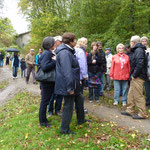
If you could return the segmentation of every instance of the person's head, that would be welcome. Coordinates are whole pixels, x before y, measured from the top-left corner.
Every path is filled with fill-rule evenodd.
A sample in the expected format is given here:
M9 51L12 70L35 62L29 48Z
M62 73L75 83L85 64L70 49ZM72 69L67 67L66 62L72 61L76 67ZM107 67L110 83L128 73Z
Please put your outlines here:
M62 36L56 36L55 38L54 36L55 44L55 48L56 48L62 44Z
M121 53L120 54L124 53L124 45L121 43L116 46L117 53Z
M54 38L50 36L49 36L45 38L44 37L42 44L43 49L46 50L54 50L54 46L55 42Z
M148 43L149 41L147 37L145 36L143 36L140 40L142 45L143 45L147 48L148 47Z
M137 35L133 36L132 36L130 40L130 47L132 48L138 43L140 43L140 37Z
M126 43L125 48L126 53L130 53L131 49L130 45L128 43L127 45Z
M39 49L39 53L42 54L42 49Z
M35 50L34 49L30 49L30 54L33 55L34 55Z
M98 41L97 44L97 49L100 50L102 49L102 42Z
M76 38L75 34L74 34L70 32L66 32L68 33L64 33L62 37L62 41L63 43L68 45L73 48L74 46L75 48L76 42Z
M88 42L87 38L83 37L79 39L78 38L77 45L78 47L82 47L86 49L87 48L87 44Z
M97 52L97 42L92 42L91 45L92 52Z
M110 48L106 48L105 50L105 54L111 53L111 49Z
M14 56L18 56L18 52L14 52Z

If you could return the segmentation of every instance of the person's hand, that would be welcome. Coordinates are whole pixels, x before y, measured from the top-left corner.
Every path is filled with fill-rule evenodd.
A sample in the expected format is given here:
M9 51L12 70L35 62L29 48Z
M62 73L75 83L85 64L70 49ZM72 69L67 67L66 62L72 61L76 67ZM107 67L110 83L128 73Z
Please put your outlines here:
M52 59L55 60L56 60L56 56L53 56Z
M73 95L74 94L74 90L72 91L71 92L70 90L69 95Z
M93 59L92 64L96 64L96 60L94 60Z
M150 80L150 77L147 78Z
M110 77L111 80L114 80L112 79L114 78Z
M88 76L87 78L83 78L86 80L88 80Z

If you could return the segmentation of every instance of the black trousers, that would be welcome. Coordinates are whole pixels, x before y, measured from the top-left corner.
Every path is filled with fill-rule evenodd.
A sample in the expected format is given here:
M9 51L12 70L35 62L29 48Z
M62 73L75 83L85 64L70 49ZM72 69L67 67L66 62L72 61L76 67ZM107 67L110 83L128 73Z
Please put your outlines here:
M47 111L47 107L49 103L49 99L50 100L52 95L54 91L54 83L50 83L52 82L48 83L42 83L40 84L41 92L41 101L39 111L39 120L40 124L43 123L47 123L46 113Z
M84 123L85 119L84 110L84 98L82 94L80 93L81 94L70 96L64 96L64 103L62 117L61 129L61 133L68 133L70 132L70 128L69 127L72 117L74 105L74 101L75 103L75 105L77 117L77 123L80 124Z

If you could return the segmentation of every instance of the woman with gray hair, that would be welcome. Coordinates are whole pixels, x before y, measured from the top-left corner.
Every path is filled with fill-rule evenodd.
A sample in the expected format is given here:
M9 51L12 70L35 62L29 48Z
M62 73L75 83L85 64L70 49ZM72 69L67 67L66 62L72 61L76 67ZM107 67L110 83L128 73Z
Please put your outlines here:
M47 36L49 37L44 38L43 43L42 41L42 46L44 50L44 51L41 56L39 60L39 65L40 63L41 68L44 72L48 72L55 68L56 66L56 55L55 57L52 53L52 50L54 50L54 44L55 42L53 37ZM39 112L39 121L41 126L50 127L52 126L49 124L48 123L48 119L47 121L46 115L47 105L49 104L49 100L50 100L52 95L54 91L54 87L55 83L53 82L42 82L40 83L41 91L41 102Z
M146 50L147 59L147 65L148 63L147 68L147 75L148 77L146 81L145 82L146 97L146 105L147 107L150 106L150 91L149 93L150 87L150 48L148 46L148 42L149 42L147 37L145 36L144 35L141 39L141 44L145 46L146 48L145 52Z

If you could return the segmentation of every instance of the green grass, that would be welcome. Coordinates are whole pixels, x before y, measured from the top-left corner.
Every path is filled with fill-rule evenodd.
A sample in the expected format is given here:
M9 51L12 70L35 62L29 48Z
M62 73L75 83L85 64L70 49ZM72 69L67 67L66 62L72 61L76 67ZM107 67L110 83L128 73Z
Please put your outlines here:
M0 90L8 86L9 82L6 80L2 81L0 83Z
M131 131L122 128L111 122L106 122L90 115L86 117L93 121L90 123L86 123L80 126L76 126L76 117L74 114L71 124L71 130L77 134L75 135L61 135L60 130L61 118L57 116L53 116L50 120L51 120L52 128L45 128L39 126L38 115L40 101L40 97L31 94L26 92L18 93L15 98L11 100L5 105L0 108L0 134L1 132L0 141L0 150L25 150L23 149L31 150L100 150L104 150L108 149L115 150L133 149L142 150L150 150L150 142L145 139L150 138L150 135L143 135L135 131Z

